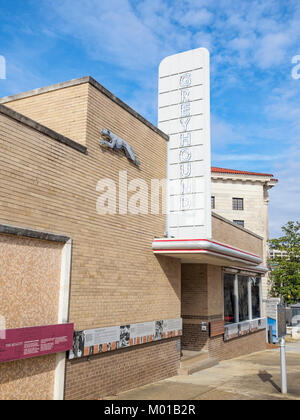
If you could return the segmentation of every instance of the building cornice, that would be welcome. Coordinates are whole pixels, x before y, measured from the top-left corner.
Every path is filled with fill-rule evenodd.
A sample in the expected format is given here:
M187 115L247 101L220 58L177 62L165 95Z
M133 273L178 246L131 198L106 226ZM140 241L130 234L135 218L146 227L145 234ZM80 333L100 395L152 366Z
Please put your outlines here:
M50 92L84 84L88 83L121 107L149 128L155 132L167 141L169 140L169 136L163 132L158 128L151 123L124 102L109 91L94 79L90 76L84 77L56 84L22 93L11 96L0 98L0 104L5 104L10 102L19 100L43 94Z
M67 243L72 239L69 237L64 235L56 234L40 231L29 229L22 227L18 227L4 224L0 224L0 234L13 235L21 237L26 237L26 238L43 240L50 241L65 243Z
M213 173L211 176L212 181L218 181L232 183L245 183L260 184L265 185L271 188L277 184L278 180L268 178L268 177L257 176L253 176L237 174L236 175L232 174L219 174Z

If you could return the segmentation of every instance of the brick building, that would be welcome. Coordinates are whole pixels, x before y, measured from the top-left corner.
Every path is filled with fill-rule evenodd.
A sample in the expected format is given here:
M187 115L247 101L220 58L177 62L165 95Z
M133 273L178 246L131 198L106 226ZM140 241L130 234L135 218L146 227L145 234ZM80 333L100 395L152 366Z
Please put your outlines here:
M166 168L168 136L151 124L94 80L88 77L2 99L0 107L0 289L0 314L7 330L68 323L74 323L74 346L72 351L3 362L0 350L0 399L91 399L105 396L177 374L183 350L206 352L208 357L223 359L263 349L265 345L265 321L261 316L261 274L266 271L261 265L263 258L263 238L214 213L212 217L212 239L175 240L166 236L166 218L163 212L138 214L120 212L120 199L116 204L116 214L100 215L96 208L100 193L98 181L107 177L120 187L120 173L126 171L128 185L137 178L150 187L153 179L162 180L166 178ZM100 133L105 127L125 139L139 155L140 167L128 160L122 151L113 151L99 145Z

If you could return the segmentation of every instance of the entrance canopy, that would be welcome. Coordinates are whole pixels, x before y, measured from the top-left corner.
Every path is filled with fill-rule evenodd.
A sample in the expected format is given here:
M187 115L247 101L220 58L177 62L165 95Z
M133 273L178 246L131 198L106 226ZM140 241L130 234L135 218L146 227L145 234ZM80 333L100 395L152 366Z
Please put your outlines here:
M160 254L171 257L181 259L182 263L201 263L217 265L238 265L242 267L255 267L262 263L262 259L257 255L213 240L203 239L172 239L164 238L162 239L155 239L152 246L155 254Z
M233 267L246 268L256 272L265 273L268 269L260 265L263 261L263 239L254 233L234 224L228 220L214 213L212 215L212 238L186 239L188 238L156 238L152 245L153 252L157 255L163 255L175 258L180 259L182 263L193 263L208 264L227 267Z

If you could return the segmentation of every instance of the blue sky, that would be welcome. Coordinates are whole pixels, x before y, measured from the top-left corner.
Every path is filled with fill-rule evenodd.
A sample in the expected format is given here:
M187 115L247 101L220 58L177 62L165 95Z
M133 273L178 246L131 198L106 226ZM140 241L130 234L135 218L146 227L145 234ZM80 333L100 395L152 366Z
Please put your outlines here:
M0 97L79 77L90 75L152 122L157 125L157 76L159 63L166 56L186 50L203 46L210 50L211 60L212 164L216 166L272 173L281 181L270 193L270 231L272 236L280 234L280 226L290 220L299 220L300 196L299 174L300 164L300 81L292 78L292 58L300 53L300 0L217 0L38 0L0 0L0 55L5 56L7 63L7 80L0 80Z

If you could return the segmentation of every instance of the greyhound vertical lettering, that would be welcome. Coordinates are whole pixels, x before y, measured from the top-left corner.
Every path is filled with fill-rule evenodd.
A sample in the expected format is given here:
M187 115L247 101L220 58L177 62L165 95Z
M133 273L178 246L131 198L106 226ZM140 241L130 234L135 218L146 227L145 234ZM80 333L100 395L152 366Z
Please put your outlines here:
M182 90L181 91L180 116L180 121L183 131L180 135L180 147L179 151L180 173L180 178L185 178L185 180L191 177L192 173L192 167L191 162L192 158L191 139L191 132L187 131L191 120L191 112L190 91L190 87L192 83L192 77L191 73L186 73L180 77L179 86ZM191 194L191 185L190 180L187 185L182 179L181 184L180 209L181 211L190 209L192 204L191 199L187 197L187 193Z

